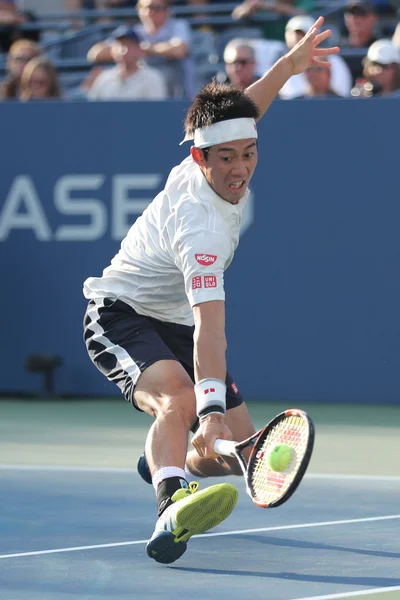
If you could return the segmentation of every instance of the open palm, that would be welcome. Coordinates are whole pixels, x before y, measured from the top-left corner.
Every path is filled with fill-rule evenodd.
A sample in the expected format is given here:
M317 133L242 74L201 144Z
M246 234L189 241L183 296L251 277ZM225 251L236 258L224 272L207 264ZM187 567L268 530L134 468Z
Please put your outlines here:
M320 44L333 34L329 29L321 33L319 31L324 22L324 17L319 17L307 33L292 49L287 56L291 61L294 75L305 71L309 67L319 62L319 58L328 56L332 54L336 54L340 51L339 47L323 48L319 48ZM324 62L324 66L332 66L329 62Z

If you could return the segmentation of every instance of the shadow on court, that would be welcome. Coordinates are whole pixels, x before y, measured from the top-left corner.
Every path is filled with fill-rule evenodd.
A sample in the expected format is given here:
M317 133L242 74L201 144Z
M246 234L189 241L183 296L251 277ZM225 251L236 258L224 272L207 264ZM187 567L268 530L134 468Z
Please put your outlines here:
M327 583L362 586L369 587L387 587L400 585L400 578L395 579L391 578L367 577L344 577L328 575L326 576L319 576L307 574L301 574L290 572L273 572L245 571L238 569L227 570L222 569L183 567L173 566L172 569L176 570L189 571L193 573L198 573L220 575L224 575L244 577L258 577L289 580L296 581L304 581L322 583Z
M271 537L250 535L243 534L241 539L248 540L255 544L264 544L268 546L285 546L293 548L320 550L325 552L328 551L335 551L359 554L365 556L400 559L400 552L388 552L376 550L368 550L360 548L347 547L324 544L324 543L309 542L297 540Z

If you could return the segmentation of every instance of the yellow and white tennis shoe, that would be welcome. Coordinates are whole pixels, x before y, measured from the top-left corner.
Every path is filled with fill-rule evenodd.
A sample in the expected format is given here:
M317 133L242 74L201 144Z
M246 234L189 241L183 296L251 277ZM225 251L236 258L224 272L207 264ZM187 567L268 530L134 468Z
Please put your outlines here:
M168 564L178 559L186 550L187 542L191 536L202 533L216 526L227 518L233 510L238 499L238 491L233 485L226 483L214 485L199 491L197 482L191 482L188 488L180 488L171 498L173 502L162 514L157 521L154 533L147 544L146 549L148 556L161 563Z

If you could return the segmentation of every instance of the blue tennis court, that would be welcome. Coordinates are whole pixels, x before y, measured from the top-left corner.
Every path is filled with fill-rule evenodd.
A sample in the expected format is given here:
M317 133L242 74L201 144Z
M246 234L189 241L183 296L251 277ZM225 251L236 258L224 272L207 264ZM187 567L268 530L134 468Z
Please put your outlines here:
M232 600L242 598L284 600L350 597L365 591L383 592L387 600L393 595L385 592L387 588L400 595L399 544L400 514L398 505L400 478L308 474L290 501L278 508L264 510L255 506L246 495L242 478L232 479L240 490L240 499L232 515L212 532L191 539L186 554L171 566L159 565L145 555L145 543L152 532L156 516L154 492L132 469L105 469L3 466L0 470L1 501L0 582L1 597L7 600L86 600L94 598L121 600L126 598L167 599L191 595L213 600L225 595Z

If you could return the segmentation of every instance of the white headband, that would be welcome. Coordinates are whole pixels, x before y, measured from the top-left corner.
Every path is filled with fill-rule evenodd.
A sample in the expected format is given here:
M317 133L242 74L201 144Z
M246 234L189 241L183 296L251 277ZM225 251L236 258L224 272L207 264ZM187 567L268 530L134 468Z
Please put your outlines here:
M194 146L200 148L204 148L215 145L236 140L252 138L258 138L256 123L253 118L237 118L218 122L209 126L196 129L193 136L189 135L185 136L180 145L189 140L194 140Z

